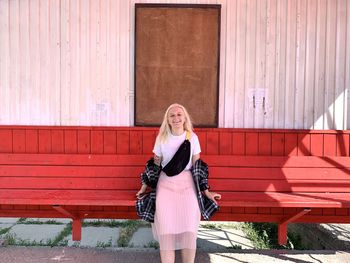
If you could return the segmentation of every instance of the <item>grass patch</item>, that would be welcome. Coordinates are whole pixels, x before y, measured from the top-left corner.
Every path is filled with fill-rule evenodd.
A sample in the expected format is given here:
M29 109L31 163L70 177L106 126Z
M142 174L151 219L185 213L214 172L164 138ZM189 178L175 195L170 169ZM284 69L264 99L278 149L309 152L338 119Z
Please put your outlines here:
M292 233L288 233L287 244L282 246L278 244L278 228L277 224L271 223L259 223L242 223L242 229L250 240L253 242L255 248L260 249L291 249L304 250L309 248L303 245L302 242L301 236Z
M40 225L44 224L55 225L61 225L65 223L58 222L54 220L41 221L37 220L31 220L24 218L22 218L17 221L17 224L27 224Z
M96 247L102 248L111 247L112 245L112 238L110 238L108 242L104 242L100 241L97 242Z
M4 228L0 229L0 235L2 235L8 232L11 228L12 227L7 227L9 228Z
M141 221L137 220L130 220L123 222L123 225L120 230L119 238L117 242L118 246L121 247L127 247L133 235L140 226L142 225Z
M150 241L148 244L144 245L144 248L150 248L159 249L159 243L156 241Z

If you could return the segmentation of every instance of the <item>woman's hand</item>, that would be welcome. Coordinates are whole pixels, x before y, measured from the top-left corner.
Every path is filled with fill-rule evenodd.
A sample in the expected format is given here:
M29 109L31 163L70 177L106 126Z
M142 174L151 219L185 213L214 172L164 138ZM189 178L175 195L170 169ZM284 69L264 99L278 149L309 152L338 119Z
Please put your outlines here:
M216 200L220 200L221 199L221 195L215 192L210 192L209 190L205 190L204 193L208 199L212 200L212 202L213 200L215 204L218 204Z
M136 193L136 197L139 199L141 199L143 195L146 191L147 187L147 185L142 185L139 191Z

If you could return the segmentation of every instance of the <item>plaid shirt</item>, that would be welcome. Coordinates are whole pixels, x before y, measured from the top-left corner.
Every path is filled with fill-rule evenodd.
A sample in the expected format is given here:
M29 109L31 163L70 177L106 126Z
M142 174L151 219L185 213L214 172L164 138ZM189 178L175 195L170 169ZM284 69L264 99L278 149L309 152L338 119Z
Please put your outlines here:
M154 164L153 158L147 162L145 170L141 175L141 179L142 183L147 185L151 187L151 192L147 193L144 198L136 200L136 210L139 217L144 220L152 223L154 222L154 218L156 206L156 188L159 177L161 171L161 167ZM199 159L195 163L191 170L196 188L199 206L202 216L205 220L209 220L212 215L218 210L219 210L219 206L215 204L215 202L209 199L201 192L209 188L208 181L208 165L203 161Z

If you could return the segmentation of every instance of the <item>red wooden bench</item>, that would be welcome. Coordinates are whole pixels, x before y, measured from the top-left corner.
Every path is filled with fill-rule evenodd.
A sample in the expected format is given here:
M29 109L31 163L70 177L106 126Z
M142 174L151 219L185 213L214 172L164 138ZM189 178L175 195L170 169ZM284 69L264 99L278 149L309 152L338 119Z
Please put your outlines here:
M6 127L0 127L0 216L29 217L67 217L73 219L73 240L81 240L81 223L84 218L106 218L137 219L134 204L135 194L139 187L139 174L143 171L145 162L149 159L157 129L149 128L131 128L17 127ZM221 208L212 220L264 222L276 222L279 226L279 241L281 245L286 242L287 224L293 222L332 223L350 223L350 178L349 133L329 131L314 131L209 129L198 129L198 133L202 147L202 157L210 166L210 186L222 194Z

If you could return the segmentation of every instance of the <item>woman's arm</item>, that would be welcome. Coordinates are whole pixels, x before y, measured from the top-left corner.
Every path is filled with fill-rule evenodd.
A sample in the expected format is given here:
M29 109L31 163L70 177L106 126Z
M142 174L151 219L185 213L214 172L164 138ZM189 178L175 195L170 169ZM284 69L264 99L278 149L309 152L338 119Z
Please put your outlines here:
M199 153L197 154L192 156L192 165L194 165L197 160L200 159L200 154Z
M145 193L147 189L147 185L143 182L139 191L136 193L136 197L138 198L142 198L143 193ZM154 164L155 164L159 166L161 164L161 160L162 158L156 155L154 155Z

